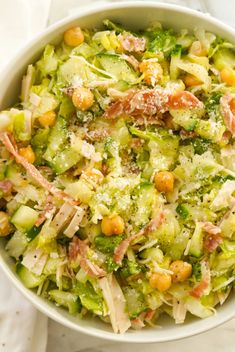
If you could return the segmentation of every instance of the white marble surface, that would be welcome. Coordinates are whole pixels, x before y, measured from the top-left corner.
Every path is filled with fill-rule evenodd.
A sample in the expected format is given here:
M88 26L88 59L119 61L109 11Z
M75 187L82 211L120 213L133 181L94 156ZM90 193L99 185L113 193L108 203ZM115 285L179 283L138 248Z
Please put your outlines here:
M139 344L124 344L107 342L99 339L86 336L75 332L49 320L49 330L47 352L125 352L200 352L235 352L235 343L234 339L235 333L235 319L222 326L205 333L189 338L180 341L157 344L147 344L143 345Z

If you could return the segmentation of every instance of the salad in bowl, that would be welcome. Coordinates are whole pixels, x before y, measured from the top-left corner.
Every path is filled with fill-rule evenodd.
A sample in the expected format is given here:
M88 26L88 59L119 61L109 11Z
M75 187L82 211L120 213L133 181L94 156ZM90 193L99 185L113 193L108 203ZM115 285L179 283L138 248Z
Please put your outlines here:
M235 125L235 47L228 41L202 29L175 31L156 22L144 30L134 32L107 19L102 30L73 27L64 32L63 41L56 46L48 44L36 63L29 65L23 80L20 100L15 106L0 113L0 189L1 195L0 236L6 238L6 252L15 259L16 272L26 287L41 296L68 310L70 314L80 317L94 315L112 325L114 333L123 333L130 328L138 329L157 325L159 316L165 313L177 324L183 324L188 314L201 318L211 317L233 291L235 276L235 151L234 143Z

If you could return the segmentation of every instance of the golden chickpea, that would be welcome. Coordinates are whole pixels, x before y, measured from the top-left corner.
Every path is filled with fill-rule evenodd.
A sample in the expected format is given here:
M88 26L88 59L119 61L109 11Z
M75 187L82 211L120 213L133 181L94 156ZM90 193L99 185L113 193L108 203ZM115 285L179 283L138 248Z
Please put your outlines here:
M207 55L207 51L206 48L203 47L200 41L194 41L191 46L189 52L189 53L194 55L197 56L205 56Z
M75 88L72 96L72 101L73 103L76 108L81 110L84 111L88 109L93 105L94 101L94 96L91 90L87 88L84 87Z
M0 212L0 237L4 237L7 236L10 232L10 228L9 217L5 212L1 211Z
M34 163L35 159L35 155L34 151L33 151L31 146L30 145L24 148L20 148L19 150L19 154L23 157L30 163Z
M140 72L144 74L144 78L145 82L149 85L153 85L157 82L161 80L163 76L163 70L161 66L156 60L157 59L147 59L149 60L145 60L139 64L139 68Z
M102 219L101 226L102 233L107 236L115 235L119 235L123 233L125 225L123 219L119 215L115 215L111 217L105 217Z
M73 47L75 47L81 44L84 40L84 35L80 27L73 27L64 32L64 41L66 45Z
M55 124L56 118L56 113L53 111L49 111L47 112L46 112L38 118L39 122L40 123L42 127L51 127Z
M191 276L192 272L192 266L190 263L182 261L183 260L175 260L177 261L173 261L170 266L170 270L173 272L172 279L173 282L182 282L186 280Z
M223 68L220 73L220 75L221 81L225 83L230 86L235 86L235 70L232 69L228 67L229 68Z
M164 193L172 192L174 187L174 176L172 172L166 171L162 171L155 174L154 180L156 189L160 192L166 192Z
M161 292L163 292L167 290L171 287L171 275L166 273L153 273L150 278L149 282L151 287L155 289L157 289Z
M81 178L89 179L87 180L92 182L91 183L95 186L97 186L99 185L103 182L104 176L101 171L95 168L91 168L93 169L89 169L83 172Z
M190 74L186 74L183 80L184 80L184 82L187 87L191 87L199 85L202 83L199 79L194 76Z

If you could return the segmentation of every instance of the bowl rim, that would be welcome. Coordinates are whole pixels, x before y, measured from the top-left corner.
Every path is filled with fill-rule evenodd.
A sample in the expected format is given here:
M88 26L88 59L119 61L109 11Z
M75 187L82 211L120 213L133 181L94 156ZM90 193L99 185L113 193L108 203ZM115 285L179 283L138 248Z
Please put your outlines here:
M8 278L19 291L40 311L48 317L61 324L78 332L94 337L116 342L131 343L158 343L174 341L194 336L212 329L219 326L235 317L235 311L227 314L218 321L205 319L205 324L201 327L195 328L187 332L183 331L179 331L177 336L170 336L166 337L156 336L146 338L143 333L143 337L136 337L135 334L116 334L112 332L97 330L93 329L89 331L89 327L83 327L82 324L77 324L64 317L59 313L55 313L52 308L32 291L26 288L21 281L17 279L9 265L7 264L2 255L0 255L0 266ZM0 80L7 79L8 74L12 68L16 65L19 59L35 44L42 39L47 37L51 33L63 26L77 19L103 11L124 8L156 8L166 10L170 10L191 15L199 19L203 19L212 24L231 34L235 38L235 29L219 20L207 13L203 13L183 6L173 4L159 3L152 1L134 1L136 2L122 1L124 2L106 3L96 3L89 4L85 7L81 8L79 12L68 16L54 23L38 34L25 45L21 47L11 60L0 70Z

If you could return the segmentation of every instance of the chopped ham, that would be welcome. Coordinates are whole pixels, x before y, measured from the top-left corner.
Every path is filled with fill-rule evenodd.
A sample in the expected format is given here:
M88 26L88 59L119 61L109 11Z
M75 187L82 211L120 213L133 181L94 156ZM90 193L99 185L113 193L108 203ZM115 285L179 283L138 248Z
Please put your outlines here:
M155 87L157 88L150 89L130 90L128 94L124 97L111 104L106 111L104 115L107 119L114 119L122 115L127 115L137 117L140 115L150 116L151 117L155 115L158 117L162 114L166 112L170 109L184 109L182 108L194 109L203 108L203 103L194 95L188 91L179 91L175 93L171 93L166 89L159 87Z
M15 144L13 136L6 132L2 132L1 134L0 132L0 138L1 142L5 145L6 149L15 157L16 161L22 165L27 171L31 176L31 177L37 181L40 186L47 190L51 193L56 197L65 201L71 204L72 205L76 205L80 203L74 199L70 196L64 192L55 187L55 186L42 176L35 166L30 163L23 157L18 153L16 144Z
M144 38L137 37L131 34L126 33L124 34L120 34L118 37L120 43L123 49L128 52L142 52L145 50L146 44L146 39Z
M221 97L220 102L220 110L221 114L223 117L225 124L227 128L232 134L233 135L235 135L235 114L234 110L232 106L234 101L235 101L235 94L232 94L228 93Z
M114 254L114 260L117 264L121 265L125 254L126 253L131 242L143 236L144 235L148 235L148 233L156 230L164 222L165 218L163 211L159 211L149 223L142 229L136 234L134 234L127 238L122 241L116 248Z
M99 284L103 294L105 300L109 310L110 319L113 329L115 333L123 333L128 330L131 325L130 320L126 312L126 301L120 286L117 281L113 274L110 274L105 277L99 280Z
M203 296L204 292L204 290L208 288L208 284L207 280L202 280L201 282L196 285L193 289L193 290L190 291L190 295L194 297L199 299L200 298Z
M2 180L4 181L0 181L0 190L2 191L3 195L3 196L7 196L11 194L13 186L12 182L9 180Z
M150 321L153 319L156 313L156 310L151 310L151 309L147 311L145 315L145 321L149 322Z
M69 259L72 261L76 261L79 256L80 262L80 267L91 277L97 278L98 277L102 277L106 275L106 272L101 268L97 265L92 263L87 257L87 252L89 248L85 242L85 241L80 240L78 237L74 236L72 241L69 246Z
M222 238L218 235L222 232L221 231L220 227L215 225L210 222L200 222L200 225L202 229L206 232L207 232L207 235L204 240L204 247L207 251L211 253L212 252L222 243Z
M92 141L98 141L96 142L102 141L107 137L109 136L111 132L106 128L101 128L99 129L98 129L91 131L86 134L85 138Z
M143 329L141 328L145 327L144 319L145 317L145 312L144 312L142 313L141 313L139 317L136 318L131 320L131 327L136 330Z
M172 109L182 109L189 108L187 109L203 108L203 104L195 95L188 91L179 91L169 96L169 107Z
M207 251L211 253L212 252L216 250L218 246L222 243L222 237L217 234L208 234L206 238L204 240L204 247Z
M137 116L143 114L147 116L159 115L167 111L168 107L169 96L164 89L159 87L152 89L130 90L128 95L122 99L117 100L117 101L109 106L104 115L107 119L114 119L124 114L132 116Z
M56 209L56 208L52 202L50 201L48 201L45 206L43 210L39 213L39 216L35 224L36 227L38 227L51 215L53 215Z
M69 249L68 253L69 259L70 261L74 262L76 261L78 256L80 256L80 253L82 248L82 244L84 242L80 241L82 242L81 244L77 236L75 236L72 241L71 241L69 245Z
M153 219L147 224L144 230L144 233L145 235L156 230L157 229L164 223L165 219L165 215L163 211L161 210L157 212L156 211L156 215L154 215Z
M121 265L125 254L127 252L128 248L132 241L144 235L144 230L142 230L136 234L133 235L123 240L116 248L114 254L114 260L117 264Z
M145 327L145 325L143 321L138 317L139 318L136 318L132 320L131 321L131 327L136 330L143 329L141 328Z
M209 234L213 235L217 235L221 233L221 230L219 226L217 226L210 222L201 222L199 223L201 227L201 228Z
M209 266L207 261L203 261L201 264L201 275L202 273L201 281L195 285L193 289L189 292L191 296L192 296L199 299L200 298L205 294L207 294L207 289L209 288L210 284L210 271Z
M133 329L140 329L144 327L145 325L144 321L150 324L152 324L152 320L154 317L156 313L156 310L152 310L150 309L148 310L143 312L136 318L132 320L131 321L131 325Z
M80 265L83 270L91 277L95 278L100 277L104 277L106 274L106 272L97 265L92 263L89 259L85 258L82 258L80 262Z

